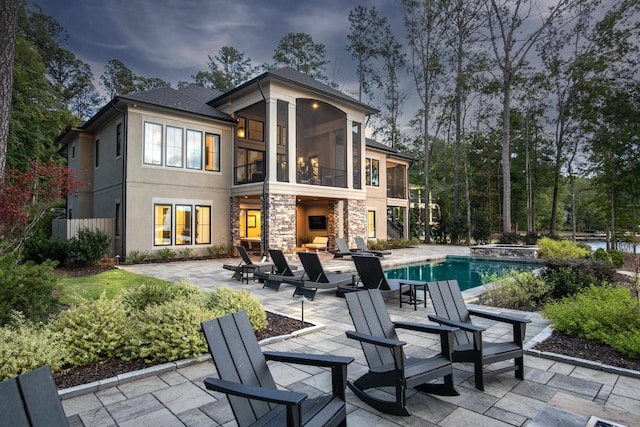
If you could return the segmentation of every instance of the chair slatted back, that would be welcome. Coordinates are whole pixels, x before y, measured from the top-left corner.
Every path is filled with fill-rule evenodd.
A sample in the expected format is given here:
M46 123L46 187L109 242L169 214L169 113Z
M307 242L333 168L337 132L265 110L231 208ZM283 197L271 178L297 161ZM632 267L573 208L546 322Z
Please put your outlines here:
M391 289L384 274L380 260L378 257L370 256L364 256L354 255L352 258L361 281L367 289L372 289L389 290Z
M276 389L275 383L263 355L245 310L207 321L202 323L202 328L219 377L224 380L243 384ZM265 402L228 395L229 401L236 419L240 426L250 425L272 409L274 405Z
M310 281L318 283L330 283L325 273L317 253L313 252L298 252L298 255L303 266L303 268Z
M355 242L358 249L358 250L363 251L368 251L368 246L365 240L361 237L355 237Z
M286 258L281 250L273 249L268 249L271 259L275 266L275 274L283 276L295 276L289 265Z
M0 413L2 417L2 421L0 424L10 426L20 427L29 426L29 422L27 414L23 404L17 380L15 377L4 381L0 382Z
M235 248L238 250L238 251L244 262L248 265L252 265L254 264L248 254L245 247L241 245L240 245Z
M26 410L31 426L40 427L68 426L68 422L60 400L54 380L49 366L47 365L26 373L22 374L18 377L18 382Z
M428 289L434 308L435 314L440 317L471 324L471 319L458 284L457 280L447 280L449 281L428 282ZM473 334L459 330L454 333L456 345L464 345L473 343Z
M355 328L357 332L379 337L383 337L391 339L398 339L395 329L389 315L383 297L378 289L364 291L347 293L345 296L350 314ZM391 349L362 342L362 348L371 371L385 365L394 364L394 357Z
M335 241L337 248L339 253L347 254L351 252L347 243L343 238L336 238Z

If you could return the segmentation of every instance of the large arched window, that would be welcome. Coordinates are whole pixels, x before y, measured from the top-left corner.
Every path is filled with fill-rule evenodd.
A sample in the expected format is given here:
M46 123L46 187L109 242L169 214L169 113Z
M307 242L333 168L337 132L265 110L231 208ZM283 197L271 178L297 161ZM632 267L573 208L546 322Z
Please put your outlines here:
M346 113L326 103L310 99L296 99L296 127L297 131L296 140L296 166L298 183L338 187L347 187L346 130Z

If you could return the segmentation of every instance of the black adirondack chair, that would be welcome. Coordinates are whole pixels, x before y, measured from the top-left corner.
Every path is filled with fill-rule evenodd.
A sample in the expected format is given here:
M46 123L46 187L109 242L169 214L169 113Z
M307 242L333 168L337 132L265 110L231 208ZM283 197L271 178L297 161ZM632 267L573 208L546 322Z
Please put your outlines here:
M428 393L453 396L458 395L453 382L453 371L450 358L453 344L453 332L456 328L437 325L429 325L391 321L379 289L345 294L345 296L356 331L346 331L347 337L360 341L370 370L354 382L348 380L347 385L361 400L376 409L389 414L404 416L411 415L406 406L406 389L411 387ZM406 343L398 339L395 328L400 328L429 333L439 334L441 342L441 353L431 357L420 358L406 357L403 348ZM367 391L371 389L390 386L395 388L395 400L386 400L376 397ZM443 383L434 384L429 382L443 377Z
M518 317L501 314L490 313L466 308L457 280L428 282L429 293L433 303L435 315L428 315L429 319L438 323L459 328L460 330L455 333L455 340L452 357L454 362L470 362L474 364L474 373L475 385L478 390L484 391L484 378L506 372L515 370L515 378L524 379L523 344L526 331L526 325L530 320ZM485 328L472 324L471 315L511 324L513 328L513 340L506 342L491 342L483 341L482 334ZM492 363L514 359L514 365L488 371L484 371L484 366Z
M48 427L69 426L68 422L58 395L49 365L37 369L20 375L16 378L11 378L0 383L0 425L16 427L26 426L41 427Z
M313 252L297 252L306 274L302 284L297 286L294 295L302 295L313 300L318 289L327 289L336 288L343 286L353 285L353 276L349 274L345 274L325 272L317 253Z
M263 282L263 287L274 289L277 291L282 283L286 283L296 285L303 285L303 277L306 273L303 271L297 271L297 266L290 266L285 256L281 250L275 249L268 249L269 254L274 266L274 270L271 272L257 272L256 277Z
M360 237L355 237L355 241L358 251L366 253L369 253L379 257L383 257L385 255L390 255L392 251L384 250L370 250L364 238Z
M220 378L209 377L204 380L206 388L227 394L236 421L240 427L249 426L301 426L306 425L329 426L346 426L346 414L345 395L347 366L354 358L328 355L316 355L289 353L262 352L248 318L246 312L242 311L201 323L215 365ZM267 364L268 360L331 368L332 394L309 399L306 394L277 389Z

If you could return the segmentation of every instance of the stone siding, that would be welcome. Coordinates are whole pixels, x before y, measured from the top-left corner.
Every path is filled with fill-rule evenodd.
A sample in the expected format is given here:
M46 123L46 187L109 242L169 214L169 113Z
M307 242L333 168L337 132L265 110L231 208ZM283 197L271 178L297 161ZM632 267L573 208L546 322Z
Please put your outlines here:
M470 247L470 257L491 258L507 258L530 259L536 259L538 250L537 246L507 245L481 245Z
M362 200L344 200L344 220L343 224L344 228L344 237L350 246L355 246L355 237L363 237L366 241L367 231L367 214L366 201Z
M265 231L267 236L268 248L280 249L286 254L291 254L295 252L296 246L296 197L292 195L270 194L266 206L267 212L264 212L264 218L269 218Z

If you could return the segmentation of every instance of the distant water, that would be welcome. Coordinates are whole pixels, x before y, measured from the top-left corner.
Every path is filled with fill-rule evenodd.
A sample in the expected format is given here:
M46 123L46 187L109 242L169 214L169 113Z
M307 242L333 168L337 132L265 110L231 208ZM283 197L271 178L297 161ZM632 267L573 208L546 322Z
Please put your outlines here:
M597 249L601 248L604 250L606 250L606 242L604 241L585 241L584 243L588 245L591 249L592 251L596 251Z

